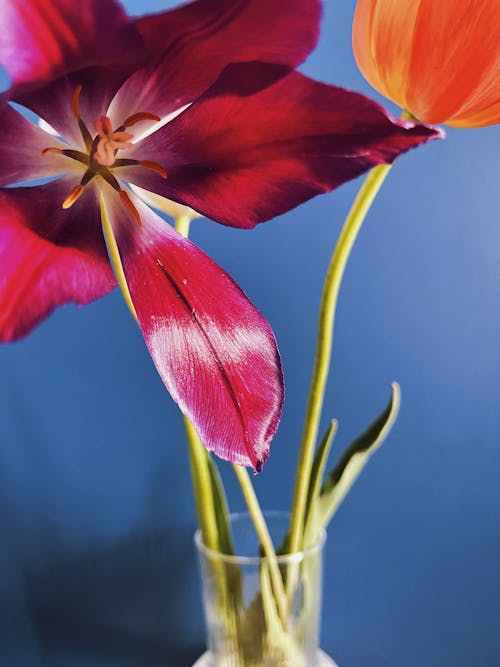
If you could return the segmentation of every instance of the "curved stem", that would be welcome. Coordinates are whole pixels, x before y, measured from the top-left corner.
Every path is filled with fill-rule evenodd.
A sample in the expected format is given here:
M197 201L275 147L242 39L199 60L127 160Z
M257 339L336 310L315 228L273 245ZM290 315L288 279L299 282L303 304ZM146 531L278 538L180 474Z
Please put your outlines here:
M203 543L208 547L218 551L220 546L217 520L208 460L208 455L196 431L188 418L184 416L184 421L188 446L191 473L199 527L203 538ZM175 228L183 237L188 238L191 220L190 216L179 216L175 221Z
M269 571L279 613L284 628L286 628L287 608L287 601L284 586L277 559L273 543L253 486L246 468L238 465L232 465L239 483L253 523L265 556L268 559Z
M336 307L341 283L349 256L356 238L368 211L392 165L380 165L372 170L366 178L351 208L343 227L329 265L323 288L320 309L316 351L297 469L296 481L291 513L290 534L290 553L296 552L302 548L306 502L315 448L330 365Z

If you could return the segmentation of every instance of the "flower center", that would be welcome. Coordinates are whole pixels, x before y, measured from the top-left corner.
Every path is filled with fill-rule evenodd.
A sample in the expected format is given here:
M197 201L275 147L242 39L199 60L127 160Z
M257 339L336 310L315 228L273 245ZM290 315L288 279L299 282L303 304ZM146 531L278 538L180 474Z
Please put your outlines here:
M80 184L76 185L62 204L63 209L68 209L82 196L85 186L97 176L101 177L119 193L122 203L141 227L140 215L129 196L127 191L123 189L113 173L114 169L129 166L140 166L154 171L167 179L167 173L161 165L153 161L117 158L118 151L132 148L133 135L127 129L144 120L161 121L159 117L153 114L142 112L134 114L126 119L120 127L114 131L110 120L106 115L94 120L94 126L97 134L94 138L80 115L79 97L83 86L78 85L72 96L72 108L74 116L77 120L86 150L85 152L73 149L63 149L51 147L46 148L42 151L43 155L50 153L58 153L77 161L86 168Z

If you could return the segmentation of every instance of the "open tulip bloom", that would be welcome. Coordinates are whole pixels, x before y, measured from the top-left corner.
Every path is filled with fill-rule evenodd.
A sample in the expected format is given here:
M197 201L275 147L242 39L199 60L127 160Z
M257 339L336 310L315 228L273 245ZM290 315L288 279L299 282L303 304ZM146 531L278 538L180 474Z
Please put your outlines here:
M320 11L318 0L198 0L174 10L137 19L127 17L116 0L3 0L0 6L0 60L10 76L11 88L3 94L0 110L0 261L0 336L6 342L26 335L57 306L69 302L85 304L108 293L119 282L163 381L182 411L192 422L207 449L228 460L261 470L279 421L283 397L282 371L275 340L269 325L231 278L213 261L154 212L143 200L169 212L172 200L225 225L247 229L284 212L318 194L326 192L381 163L390 163L401 153L439 135L433 127L394 120L382 108L361 95L312 80L294 70L316 44ZM13 107L11 101L23 105L39 117L38 127Z

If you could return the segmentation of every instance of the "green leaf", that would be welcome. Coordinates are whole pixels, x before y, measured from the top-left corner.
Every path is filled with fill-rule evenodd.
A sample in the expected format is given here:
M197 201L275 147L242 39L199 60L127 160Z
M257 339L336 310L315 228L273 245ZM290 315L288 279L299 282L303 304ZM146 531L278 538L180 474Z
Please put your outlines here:
M370 425L368 429L349 446L323 484L318 503L319 520L322 526L326 527L372 455L381 445L389 433L398 415L400 404L400 387L395 381L392 385L392 393L391 398L386 408L378 418Z
M306 547L315 543L323 527L319 520L319 502L322 482L327 461L338 426L337 420L332 420L316 452L312 466L307 499L306 504L304 542Z

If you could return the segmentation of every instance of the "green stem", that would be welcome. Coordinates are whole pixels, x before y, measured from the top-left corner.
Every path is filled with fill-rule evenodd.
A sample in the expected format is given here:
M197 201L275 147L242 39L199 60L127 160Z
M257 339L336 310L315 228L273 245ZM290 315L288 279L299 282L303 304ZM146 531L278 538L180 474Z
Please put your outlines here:
M184 416L184 421L188 446L191 473L198 520L199 525L205 546L218 551L220 550L219 537L215 506L207 452L204 447L196 431L188 418ZM188 238L191 220L189 216L179 216L175 221L175 228L183 237Z
M292 507L290 527L290 553L296 552L302 549L305 513L309 484L315 448L330 365L336 307L341 283L349 256L361 226L392 165L382 165L373 169L366 178L356 198L346 219L330 262L324 284L321 300L315 358L298 461L296 481Z
M207 459L208 455L197 433L188 418L184 416L184 421L188 446L191 473L198 520L204 545L216 551L220 551L219 537L215 506L213 496L212 482Z
M269 570L272 584L274 591L279 615L283 624L286 629L287 607L287 600L278 562L273 543L253 486L246 468L236 465L232 465L242 491L251 519L253 523L264 554L268 561Z

